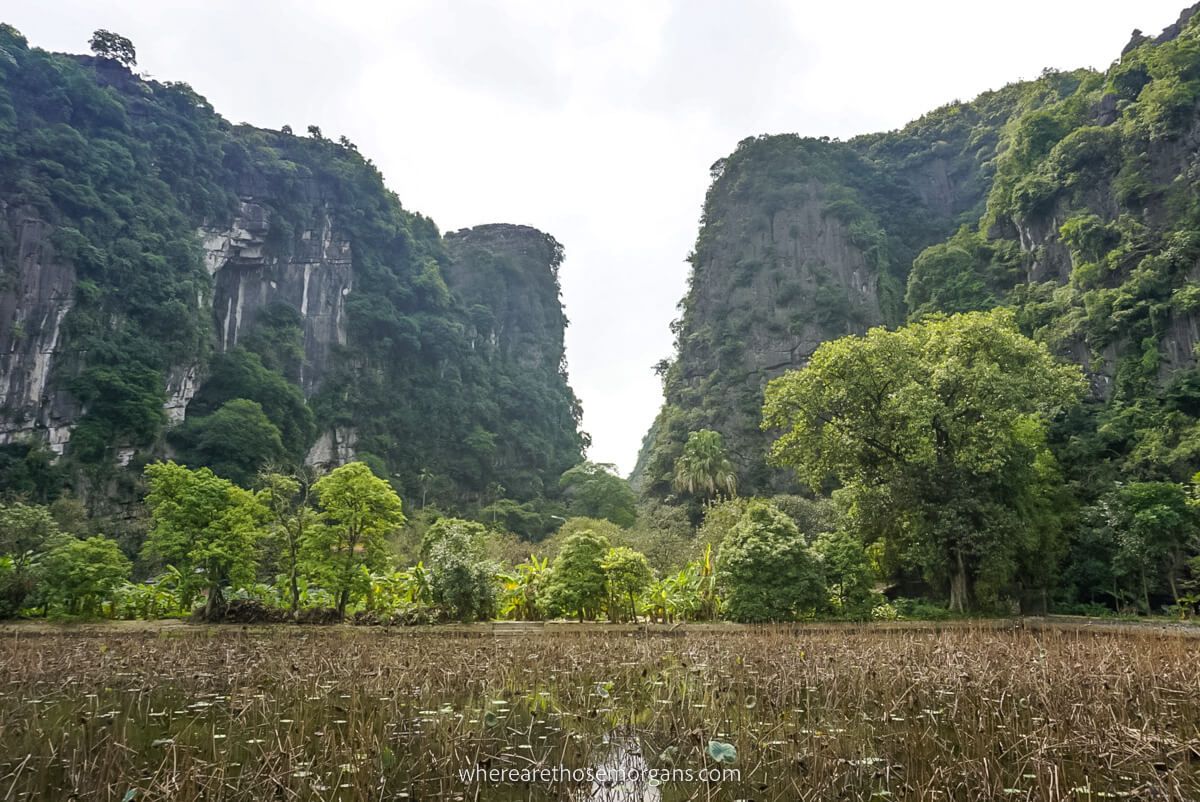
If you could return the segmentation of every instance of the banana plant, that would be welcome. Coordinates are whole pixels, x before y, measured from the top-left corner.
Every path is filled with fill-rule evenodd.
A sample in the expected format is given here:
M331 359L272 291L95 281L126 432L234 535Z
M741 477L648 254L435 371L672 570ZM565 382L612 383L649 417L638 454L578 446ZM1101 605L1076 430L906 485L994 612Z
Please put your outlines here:
M432 604L429 574L422 561L407 569L372 574L370 578L370 590L366 605L368 610L384 612L394 612L411 607Z
M155 619L179 616L186 613L187 609L181 597L181 588L184 584L182 575L174 566L168 565L162 574L151 580L141 583L126 582L115 590L111 606L106 609L107 616L128 619Z
M526 561L519 564L510 572L503 572L497 575L502 587L500 610L501 616L512 620L538 620L541 616L539 604L539 594L548 576L549 568L549 558L539 558L535 555L531 555Z
M702 563L692 562L674 574L670 574L652 583L644 598L643 612L654 620L665 623L695 619L699 611L703 609L704 599L701 592L703 572Z

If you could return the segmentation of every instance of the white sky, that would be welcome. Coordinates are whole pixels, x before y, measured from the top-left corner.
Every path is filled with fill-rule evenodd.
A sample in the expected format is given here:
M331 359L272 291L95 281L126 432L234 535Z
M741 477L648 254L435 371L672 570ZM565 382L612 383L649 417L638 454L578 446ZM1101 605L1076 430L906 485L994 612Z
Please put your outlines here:
M668 325L677 313L711 164L748 135L785 132L842 137L899 126L937 106L1038 74L1043 67L1108 66L1136 28L1155 34L1175 19L1186 0L1010 0L1001 4L961 0L779 2L769 0L394 0L390 2L290 0L0 0L0 20L17 26L35 46L84 53L92 30L107 27L134 40L141 70L160 80L186 80L230 120L269 127L319 125L327 136L346 135L374 160L407 208L430 215L446 231L492 221L529 224L554 235L567 249L562 276L571 382L585 407L584 427L594 437L590 457L629 471L662 395L650 366L673 351Z

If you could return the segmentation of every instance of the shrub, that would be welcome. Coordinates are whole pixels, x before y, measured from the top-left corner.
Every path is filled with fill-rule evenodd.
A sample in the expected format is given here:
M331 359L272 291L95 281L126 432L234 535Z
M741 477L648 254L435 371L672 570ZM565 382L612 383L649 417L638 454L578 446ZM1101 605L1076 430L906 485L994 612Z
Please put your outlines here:
M819 559L810 549L793 521L768 502L754 501L749 504L737 525L726 537L719 552L717 578L724 595L725 614L733 620L744 622L787 621L813 612L825 602L825 589Z
M949 610L941 604L924 599L897 598L891 603L899 614L900 618L907 620L924 620L931 621L946 620L951 617Z
M116 542L105 537L95 536L83 540L65 537L50 549L43 560L40 573L46 602L72 615L94 615L100 610L102 602L110 598L114 591L127 580L131 569L131 563L121 551Z
M441 536L434 541L428 553L429 582L431 594L435 604L443 606L450 617L462 622L491 619L495 614L497 599L496 577L497 566L485 558L480 540L474 536L472 528L465 526L446 526L441 531Z

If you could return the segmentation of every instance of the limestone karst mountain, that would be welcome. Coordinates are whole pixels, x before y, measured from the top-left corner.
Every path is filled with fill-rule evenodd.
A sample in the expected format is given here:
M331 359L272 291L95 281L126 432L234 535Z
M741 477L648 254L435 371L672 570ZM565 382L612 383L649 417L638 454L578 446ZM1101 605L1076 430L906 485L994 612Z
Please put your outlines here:
M1195 348L1200 339L1200 205L1196 177L1200 167L1200 24L1192 7L1158 38L1136 35L1108 71L1056 71L935 110L897 131L835 141L787 135L750 138L715 165L694 253L690 283L675 330L677 355L662 365L666 401L645 442L633 477L645 496L670 497L672 469L689 432L710 428L722 433L745 493L780 491L795 487L790 476L765 464L770 434L760 431L762 390L770 378L802 365L821 341L934 314L1012 305L1026 331L1086 367L1095 399L1058 434L1065 439L1088 433L1067 466L1104 470L1115 465L1150 475L1164 468L1177 480L1197 469L1196 415L1200 413Z
M4 482L37 498L66 483L90 500L121 496L145 461L174 453L245 476L262 462L338 462L357 456L415 496L481 506L503 498L519 505L541 498L582 455L579 405L566 380L558 270L563 250L551 236L522 226L485 226L442 236L432 220L403 208L372 164L348 141L229 124L189 86L140 78L115 59L49 53L32 46L12 27L0 26L0 434Z

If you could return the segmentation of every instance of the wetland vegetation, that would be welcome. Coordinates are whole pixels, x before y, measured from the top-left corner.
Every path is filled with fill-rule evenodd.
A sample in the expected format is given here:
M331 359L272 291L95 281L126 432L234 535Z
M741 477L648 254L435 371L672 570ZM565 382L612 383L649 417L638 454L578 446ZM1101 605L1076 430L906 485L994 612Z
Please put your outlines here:
M479 638L432 630L249 628L189 628L181 632L8 634L0 642L0 789L7 799L150 800L558 799L657 800L1011 800L1195 799L1200 793L1200 677L1195 640L1149 632L1123 636L1077 630L1043 631L966 626L887 632L860 626L831 631L770 629L660 636L589 633ZM460 773L476 769L585 768L603 765L640 769L738 769L721 782L650 781L477 784Z

